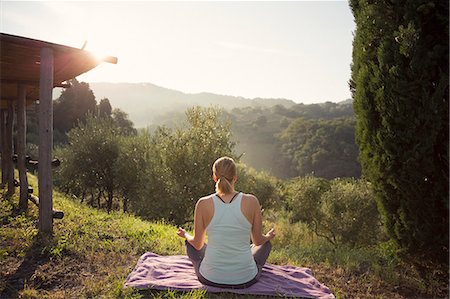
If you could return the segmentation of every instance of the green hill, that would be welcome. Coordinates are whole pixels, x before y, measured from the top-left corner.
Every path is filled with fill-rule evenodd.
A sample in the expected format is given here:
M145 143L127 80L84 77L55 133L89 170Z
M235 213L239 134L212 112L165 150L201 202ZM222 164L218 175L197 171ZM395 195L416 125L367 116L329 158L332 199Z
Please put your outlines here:
M206 92L191 94L158 86L150 83L117 83L95 82L89 84L97 99L108 98L113 107L119 108L129 114L130 118L138 128L155 124L156 118L172 112L184 112L186 108L198 105L206 107L209 106L218 106L226 109L241 108L250 106L257 107L270 107L279 104L288 108L296 104L292 100L282 99L269 99L259 98L251 99L240 97L225 95L220 95Z
M207 294L201 291L185 293L167 291L163 292L140 292L130 289L123 289L123 283L141 255L149 250L163 255L184 253L183 242L175 233L176 227L163 222L146 222L132 215L117 212L107 213L101 210L90 208L75 199L54 191L54 207L65 212L64 219L54 221L54 236L52 240L43 240L37 237L37 209L32 203L27 215L17 214L16 209L18 201L18 192L11 198L5 198L3 189L0 201L0 298L183 298L242 298L237 295L225 294ZM273 241L274 248L269 258L269 263L298 265L311 268L315 276L322 282L329 286L338 298L399 298L439 296L446 292L439 283L425 285L412 270L400 266L386 243L374 248L334 248L319 238L314 237L300 224L289 224L285 217L265 211L266 223L276 226L277 236ZM29 175L30 184L36 188L37 182L36 177ZM253 298L265 298L260 296Z

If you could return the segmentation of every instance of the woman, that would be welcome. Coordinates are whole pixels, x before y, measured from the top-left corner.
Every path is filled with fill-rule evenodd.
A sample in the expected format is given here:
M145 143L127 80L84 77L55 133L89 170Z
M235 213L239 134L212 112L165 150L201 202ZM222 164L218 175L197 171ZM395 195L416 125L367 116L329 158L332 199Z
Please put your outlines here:
M266 234L262 235L262 219L261 208L257 198L253 195L234 191L234 186L237 180L236 166L232 158L222 157L215 161L213 168L213 178L216 183L216 193L199 199L195 207L194 220L194 236L189 234L182 228L178 229L177 234L185 239L187 254L193 264L197 277L201 283L212 286L231 288L244 288L256 283L261 274L262 268L267 259L271 249L270 240L276 235L273 228ZM205 237L208 233L208 245L205 244ZM250 247L250 236L253 243Z

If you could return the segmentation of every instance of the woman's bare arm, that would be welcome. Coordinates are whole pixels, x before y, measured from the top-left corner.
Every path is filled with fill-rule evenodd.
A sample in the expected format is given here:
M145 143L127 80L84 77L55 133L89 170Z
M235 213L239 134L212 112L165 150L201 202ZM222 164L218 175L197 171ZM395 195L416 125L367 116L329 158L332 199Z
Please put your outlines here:
M204 224L204 203L205 205L204 199L200 199L197 203L195 208L194 217L194 234L193 236L186 232L183 228L179 228L177 232L178 236L185 238L195 249L199 250L203 247L205 240L206 228Z
M261 245L275 237L275 230L272 228L267 234L263 235L262 232L262 216L261 207L258 200L255 196L252 196L252 206L253 214L252 233L251 235L253 243L257 246Z

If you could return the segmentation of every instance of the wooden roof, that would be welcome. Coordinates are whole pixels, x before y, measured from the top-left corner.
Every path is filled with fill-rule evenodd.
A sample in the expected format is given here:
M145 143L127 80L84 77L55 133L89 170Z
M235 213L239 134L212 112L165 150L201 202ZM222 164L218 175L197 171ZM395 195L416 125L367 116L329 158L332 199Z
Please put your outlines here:
M116 64L118 58L110 56L104 58L100 60L91 53L80 49L38 40L2 33L0 33L0 94L1 106L4 106L5 102L11 100L15 101L17 98L17 85L22 84L27 85L27 102L31 103L36 100L39 96L40 60L40 52L42 48L49 48L53 50L54 60L54 87L60 87L64 86L63 82L76 77L94 68L103 61Z

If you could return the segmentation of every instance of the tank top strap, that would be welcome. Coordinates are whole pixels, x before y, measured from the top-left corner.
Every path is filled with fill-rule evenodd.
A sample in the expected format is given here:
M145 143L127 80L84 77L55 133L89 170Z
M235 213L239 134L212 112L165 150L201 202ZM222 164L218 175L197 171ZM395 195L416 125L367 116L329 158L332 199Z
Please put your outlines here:
M224 204L227 205L233 205L238 199L238 197L242 197L242 192L237 192L230 201L231 202L225 202L217 193L213 194L213 200L215 204L218 203ZM241 200L240 198L239 201Z
M213 202L214 210L214 212L210 222L206 228L207 233L211 227L215 225L219 218L220 219L222 217L223 211L222 206L223 204L221 200L217 195L218 194L213 194L211 197Z
M241 192L239 192L235 197L231 203L240 208L241 206L241 202L243 197L243 193Z
M216 207L221 200L218 196L217 194L213 194L212 196L214 207Z

